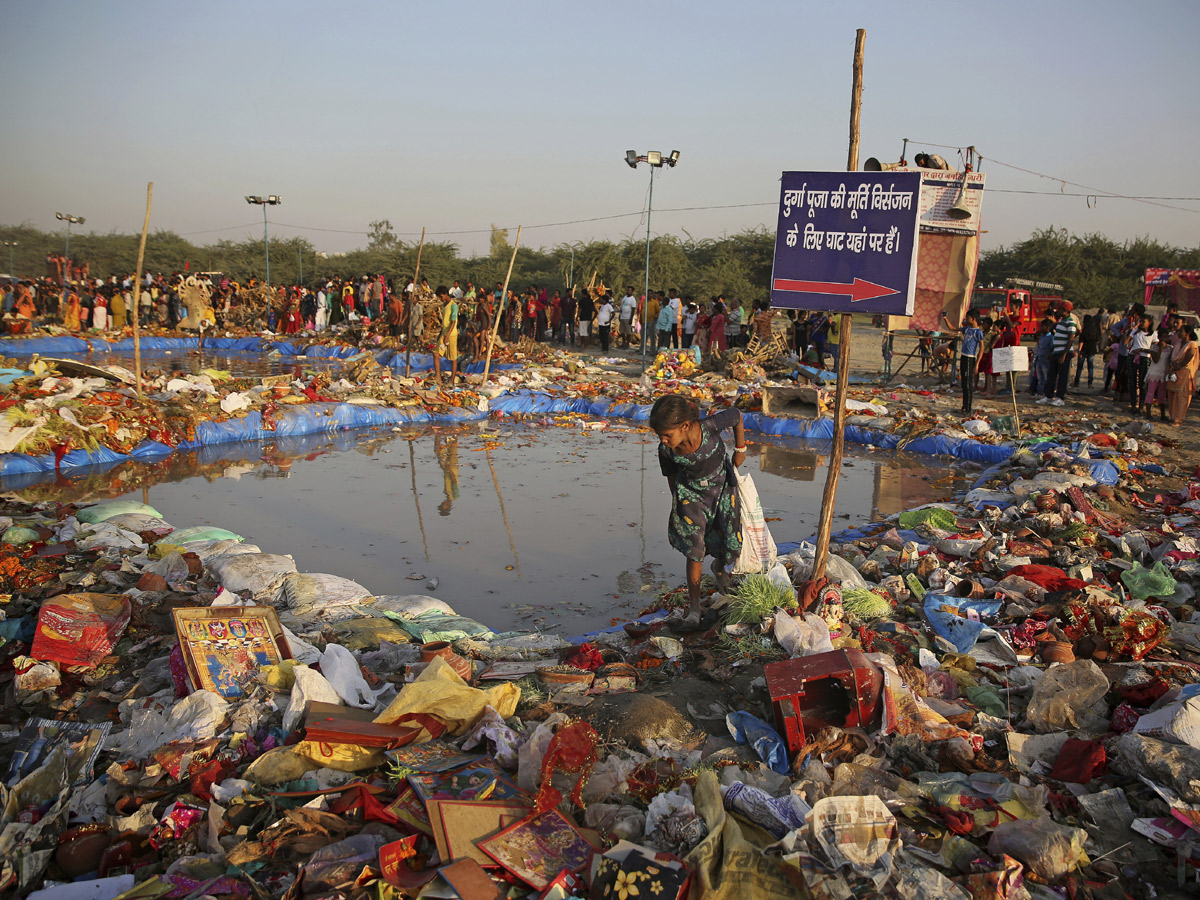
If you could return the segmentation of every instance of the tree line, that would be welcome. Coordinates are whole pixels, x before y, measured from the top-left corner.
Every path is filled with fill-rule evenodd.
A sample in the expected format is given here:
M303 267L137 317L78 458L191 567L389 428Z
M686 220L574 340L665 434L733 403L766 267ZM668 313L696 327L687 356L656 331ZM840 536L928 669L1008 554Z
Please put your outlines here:
M1119 243L1101 234L1073 235L1066 230L1052 227L1035 231L1028 239L982 253L976 282L999 285L1009 276L1061 283L1066 297L1081 307L1119 308L1141 297L1141 276L1147 267L1200 268L1200 248L1176 248L1147 237ZM774 250L775 232L763 227L707 240L664 235L651 239L650 282L652 290L675 289L702 302L718 294L745 301L767 297ZM400 239L387 219L370 222L365 247L337 255L320 254L306 237L274 237L270 238L271 282L314 285L328 277L350 278L377 273L397 281L414 273L419 245ZM618 243L598 240L559 244L549 248L522 247L517 254L511 284L519 289L534 283L552 290L569 282L586 286L594 276L619 293L630 285L640 294L645 278L645 242L629 238ZM198 245L173 232L158 229L147 238L145 269L153 273L220 271L241 282L266 276L263 241L250 238ZM459 280L489 287L504 279L512 248L507 230L493 227L488 254L463 257L455 242L427 241L421 249L421 273L433 285ZM138 235L71 232L70 256L87 261L93 277L132 273L136 265ZM50 232L25 225L0 227L0 241L13 241L13 274L23 277L44 276L46 254L64 251L66 231ZM4 246L0 244L0 269L8 266Z

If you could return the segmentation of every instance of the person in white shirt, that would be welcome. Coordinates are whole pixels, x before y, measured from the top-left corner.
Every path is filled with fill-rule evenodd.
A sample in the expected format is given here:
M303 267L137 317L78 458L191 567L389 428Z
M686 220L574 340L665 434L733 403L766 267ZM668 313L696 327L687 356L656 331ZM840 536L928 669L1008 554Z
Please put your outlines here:
M622 347L628 347L633 343L634 337L633 323L638 303L632 287L628 287L625 295L621 301L619 316L619 325L618 338Z
M596 316L599 337L602 352L609 352L611 332L611 326L615 311L611 298L605 294L599 298L599 306Z
M675 289L668 290L668 307L672 310L673 322L670 335L672 348L679 348L681 340L681 328L683 308L682 302Z
M317 332L324 332L328 326L328 322L330 307L328 296L325 289L322 288L317 291L317 302L314 327Z
M452 287L449 292L449 295L456 300L461 300L463 297L463 291L458 280L455 280Z
M698 306L693 302L689 302L684 310L682 320L682 348L691 348L695 337L696 327L698 315Z
M1153 317L1143 314L1138 328L1129 335L1129 352L1131 359L1133 382L1130 387L1131 403L1131 413L1136 415L1141 413L1143 405L1146 401L1146 380L1152 355L1158 344L1158 337L1154 330Z

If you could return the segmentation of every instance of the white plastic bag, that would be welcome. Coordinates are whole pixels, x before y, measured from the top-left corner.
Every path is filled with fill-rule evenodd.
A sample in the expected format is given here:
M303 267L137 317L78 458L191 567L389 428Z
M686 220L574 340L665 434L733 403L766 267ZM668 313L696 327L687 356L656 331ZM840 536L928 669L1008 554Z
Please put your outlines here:
M822 617L810 614L794 618L783 609L775 608L774 638L792 658L806 656L833 650L828 626Z
M321 657L320 664L321 672L345 704L366 709L374 708L375 703L374 698L357 662L352 653L341 645L332 643L327 645Z
M248 592L255 595L269 590L287 575L297 572L295 562L288 556L264 553L242 554L239 549L236 555L225 555L206 560L204 566L220 585L233 592Z
M329 681L320 673L303 665L296 665L293 670L295 678L289 704L283 719L283 729L286 734L290 734L304 715L309 701L314 701L337 704L341 704L341 699Z
M733 568L735 574L757 574L768 570L777 557L777 548L768 528L759 496L751 476L736 472L738 499L741 515L742 548Z

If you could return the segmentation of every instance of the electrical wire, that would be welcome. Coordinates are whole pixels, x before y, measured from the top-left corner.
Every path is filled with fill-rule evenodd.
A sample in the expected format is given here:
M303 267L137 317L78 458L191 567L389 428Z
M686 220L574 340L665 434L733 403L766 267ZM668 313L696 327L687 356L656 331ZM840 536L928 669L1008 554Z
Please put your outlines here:
M180 236L187 236L191 235L204 234L241 229L256 226L259 222L253 222L246 225L230 226L219 228L185 232L179 233Z
M985 159L990 163L1058 183L1064 187L1068 185L1084 189L1087 193L1074 193L1063 190L1056 192L1044 192L992 189L988 189L992 192L1037 194L1056 194L1066 196L1081 196L1089 198L1104 197L1114 199L1123 199L1174 210L1196 213L1200 213L1200 210L1176 206L1158 201L1166 200L1183 201L1196 201L1200 198L1190 197L1163 197L1139 195L1130 195L1098 188L1036 171L990 157L985 157L975 149L981 165ZM953 150L962 154L968 147L905 139L910 144Z
M1200 202L1200 197L1185 196L1129 195L1090 188L1086 191L1045 191L988 187L987 194L999 193L1040 196L1121 199L1141 202L1166 201ZM640 225L645 219L647 211L645 206L639 211L522 226L527 230L556 227L638 217ZM777 201L751 203L655 208L654 212L665 213L777 207ZM297 225L268 220L270 226L316 232L361 235L369 235L369 231L358 229L338 229ZM489 229L460 229L426 232L427 236L448 236L492 233ZM258 222L249 224L178 233L182 236L205 234L256 227ZM1078 187L1088 187L1083 185L1013 166L1008 167ZM1200 210L1159 203L1153 204L1186 212L1200 213ZM958 149L947 145L919 141L922 145L946 149ZM418 236L420 232L395 232L396 236ZM989 161L1001 165L1008 165L990 158Z

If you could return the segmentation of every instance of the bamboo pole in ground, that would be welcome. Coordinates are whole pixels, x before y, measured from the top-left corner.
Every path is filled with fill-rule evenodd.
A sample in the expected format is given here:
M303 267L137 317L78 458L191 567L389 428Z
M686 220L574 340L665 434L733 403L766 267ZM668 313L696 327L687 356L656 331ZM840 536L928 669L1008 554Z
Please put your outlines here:
M149 181L147 191L146 212L140 239L134 283L134 290L132 307L132 318L134 337L135 374L136 378L136 392L139 400L142 396L142 387L139 314L140 308L141 278L145 247L151 210L153 183Z
M499 304L493 311L494 321L491 333L489 337L482 383L486 385L488 378L493 347L499 327L500 315ZM507 301L508 288L523 227L519 225L510 262L502 290L501 305Z
M406 320L407 324L406 347L405 376L410 377L411 355L411 346L413 338L413 322L412 318L413 306L413 297L417 289L420 263L426 231L426 227L423 227L420 241L413 279L413 289L411 293L406 291Z
M838 375L835 398L833 441L818 528L812 577L815 582L823 577L826 569L837 489L845 442L845 401L848 383L849 353L853 317L847 312L841 316L840 342L838 356ZM850 134L847 171L857 171L858 163L865 29L857 29L853 62L852 98L850 116Z

